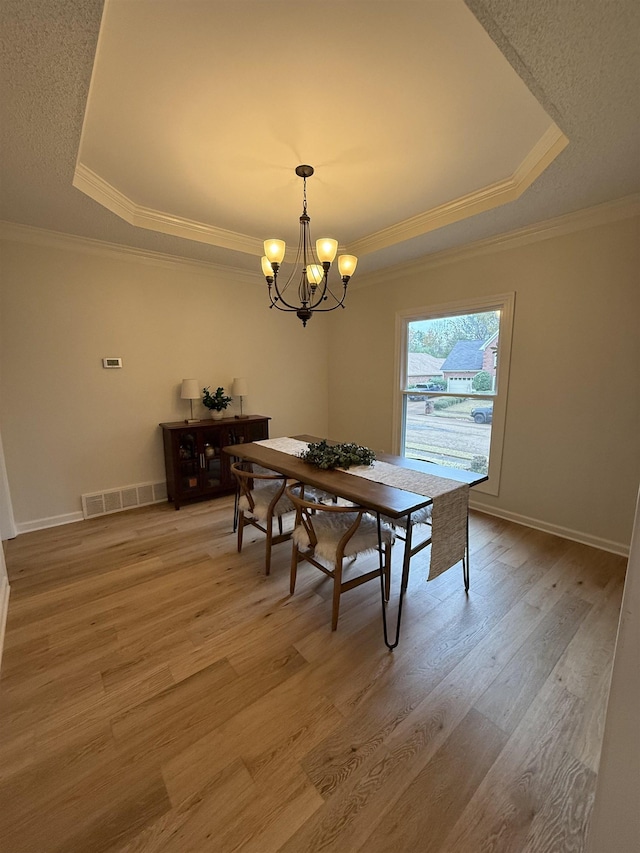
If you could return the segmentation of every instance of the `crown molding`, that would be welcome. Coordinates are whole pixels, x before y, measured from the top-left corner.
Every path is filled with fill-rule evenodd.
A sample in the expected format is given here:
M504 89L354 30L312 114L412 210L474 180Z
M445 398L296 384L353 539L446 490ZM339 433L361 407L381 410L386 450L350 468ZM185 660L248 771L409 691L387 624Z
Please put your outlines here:
M130 224L150 230L201 242L257 256L263 255L263 242L255 238L207 224L138 205L90 169L79 162L74 173L73 186Z
M640 192L626 197L547 220L516 230L458 247L441 251L407 262L369 273L364 273L354 282L348 285L352 290L405 278L409 275L441 266L521 246L599 226L640 215Z
M520 196L568 144L568 138L553 124L537 142L511 177L505 179L368 235L348 245L347 251L360 257L456 222L514 200ZM73 186L132 225L241 252L259 257L263 254L263 242L256 238L138 205L86 166L78 162L74 173Z
M441 205L355 241L348 246L348 252L361 257L372 252L397 244L517 199L549 165L567 145L570 140L553 124L545 133L527 155L514 174L508 178Z
M364 273L349 284L350 290L386 283L437 267L533 243L640 215L640 193L544 221L540 223L462 246L441 251L412 261L369 273ZM182 266L244 284L264 282L260 272L246 271L209 262L141 249L0 220L0 239L16 242L60 248L108 257L119 257L167 267Z
M135 248L113 243L0 220L0 239L34 245L65 249L105 257L117 257L121 259L139 261L168 268L181 266L205 272L209 275L214 274L226 280L244 284L254 284L263 279L259 272L248 271L209 262L163 253Z
M513 178L514 184L517 189L516 198L520 196L543 172L569 144L569 140L556 125L552 125L537 142L514 173Z

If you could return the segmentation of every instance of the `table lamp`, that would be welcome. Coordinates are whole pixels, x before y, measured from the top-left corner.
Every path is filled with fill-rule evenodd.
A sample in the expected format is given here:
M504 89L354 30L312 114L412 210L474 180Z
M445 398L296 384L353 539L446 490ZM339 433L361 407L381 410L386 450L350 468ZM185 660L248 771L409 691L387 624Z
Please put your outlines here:
M248 416L243 414L243 397L248 394L248 388L246 378L234 378L231 393L233 397L240 397L240 414L235 416L238 418L244 418Z
M192 423L199 422L199 419L193 417L193 400L201 398L198 379L183 379L182 382L180 395L181 399L189 399L191 408L191 418L185 419L185 423Z

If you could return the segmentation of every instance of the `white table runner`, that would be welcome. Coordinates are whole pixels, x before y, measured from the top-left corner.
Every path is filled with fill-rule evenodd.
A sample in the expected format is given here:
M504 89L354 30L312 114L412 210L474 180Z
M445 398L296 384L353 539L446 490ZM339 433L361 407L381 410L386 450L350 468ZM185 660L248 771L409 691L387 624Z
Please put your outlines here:
M433 503L431 560L428 581L433 579L463 559L467 542L467 526L469 485L455 481L376 460L372 466L356 466L339 471L432 498ZM286 437L259 441L255 443L298 457L309 445L305 442Z

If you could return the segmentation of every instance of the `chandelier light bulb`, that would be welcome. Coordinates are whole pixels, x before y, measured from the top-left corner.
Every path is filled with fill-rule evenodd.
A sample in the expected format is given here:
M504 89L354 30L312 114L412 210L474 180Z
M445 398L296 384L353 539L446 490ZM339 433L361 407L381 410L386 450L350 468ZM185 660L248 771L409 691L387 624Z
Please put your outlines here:
M270 239L264 242L264 248L265 254L270 263L281 264L284 258L286 245L284 240Z
M322 263L327 262L331 263L335 258L338 248L338 241L331 238L321 238L316 241L316 252L318 260Z
M306 269L307 274L307 278L310 284L318 286L324 277L324 271L322 267L318 264L309 264Z
M357 264L357 257L352 255L341 255L338 259L338 267L340 275L348 278L352 276L355 271Z
M267 257L263 256L261 260L262 272L266 279L270 277L273 278L274 272L271 263Z

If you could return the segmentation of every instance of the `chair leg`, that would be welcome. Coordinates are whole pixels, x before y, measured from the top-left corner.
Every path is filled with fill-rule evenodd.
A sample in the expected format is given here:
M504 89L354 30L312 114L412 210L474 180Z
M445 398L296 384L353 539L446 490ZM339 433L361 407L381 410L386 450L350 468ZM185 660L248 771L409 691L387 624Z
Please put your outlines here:
M233 530L233 532L236 532L238 524L239 510L239 489L236 489L234 500Z
M297 576L297 568L299 560L299 554L297 546L294 543L292 550L292 556L290 574L290 594L293 595L294 594Z
M244 513L240 510L238 516L237 539L237 551L240 552L242 551L243 538L244 520Z
M342 560L339 565L334 566L333 579L333 583L332 620L332 632L337 629L339 614L342 579Z
M267 576L270 575L271 560L271 554L273 529L273 523L271 518L267 523L266 528L266 542L265 549L266 547L265 560L265 573Z

